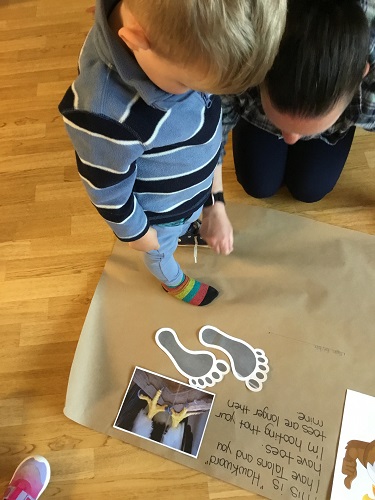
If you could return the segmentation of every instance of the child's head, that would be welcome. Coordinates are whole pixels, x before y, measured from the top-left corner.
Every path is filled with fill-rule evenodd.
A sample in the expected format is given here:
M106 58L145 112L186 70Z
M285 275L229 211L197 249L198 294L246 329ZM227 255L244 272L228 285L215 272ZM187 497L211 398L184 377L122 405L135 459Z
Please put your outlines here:
M287 118L293 117L313 126L304 129L300 127L300 135L314 135L327 129L336 121L352 99L368 69L367 60L369 52L369 27L365 14L356 0L289 0L286 29L281 42L279 52L272 67L267 76L261 90L265 112L279 129L299 135L297 130L292 131L293 125ZM283 128L283 115L286 115Z
M122 0L123 20L128 20L118 34L133 51L138 62L152 81L165 90L174 93L183 93L189 88L221 94L242 92L249 87L260 83L271 66L277 51L285 23L286 9L286 0ZM173 83L182 83L180 87Z

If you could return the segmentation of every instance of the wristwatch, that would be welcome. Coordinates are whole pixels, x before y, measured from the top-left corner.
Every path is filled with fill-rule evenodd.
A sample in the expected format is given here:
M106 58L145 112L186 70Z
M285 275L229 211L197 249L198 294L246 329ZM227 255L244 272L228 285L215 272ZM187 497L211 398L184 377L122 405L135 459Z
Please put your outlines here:
M204 204L204 207L208 207L213 205L217 202L221 202L224 204L225 204L224 195L222 191L218 191L220 192L212 193L211 193L209 197Z

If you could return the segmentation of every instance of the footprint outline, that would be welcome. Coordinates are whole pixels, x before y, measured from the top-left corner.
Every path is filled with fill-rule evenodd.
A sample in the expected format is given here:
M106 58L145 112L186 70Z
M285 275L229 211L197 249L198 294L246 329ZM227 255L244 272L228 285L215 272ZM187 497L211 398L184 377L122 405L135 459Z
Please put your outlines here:
M180 341L175 330L165 327L158 330L155 335L155 340L158 346L165 352L179 372L188 379L189 386L199 389L203 389L207 387L212 387L223 380L224 376L230 371L230 365L223 359L218 360L214 354L209 351L199 350L191 350L185 347ZM206 358L210 358L212 363L209 371L199 376L194 376L185 371L177 361L172 354L162 343L160 339L162 333L166 333L166 332L170 333L180 350L186 354L189 354L195 357L204 355ZM222 364L223 369L218 368Z
M238 380L243 381L248 389L253 392L259 392L263 389L263 384L267 379L267 374L269 371L268 359L263 350L259 348L254 348L249 344L240 338L234 337L211 325L205 325L200 330L198 336L201 343L207 347L217 349L223 352L228 357L233 374ZM236 344L240 344L250 350L254 354L255 365L254 369L247 375L241 375L237 370L235 362L231 353L220 345L206 342L203 337L204 333L209 330L213 330L223 337L228 339ZM254 382L254 386L250 384Z

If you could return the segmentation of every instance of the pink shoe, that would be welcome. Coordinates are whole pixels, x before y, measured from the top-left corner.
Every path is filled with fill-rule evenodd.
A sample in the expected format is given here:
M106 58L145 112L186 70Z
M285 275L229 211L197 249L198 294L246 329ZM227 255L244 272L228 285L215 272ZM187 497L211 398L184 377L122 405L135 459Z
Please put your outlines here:
M32 456L25 459L20 463L15 471L4 496L4 500L37 500L45 490L50 480L50 466L47 460L41 456Z

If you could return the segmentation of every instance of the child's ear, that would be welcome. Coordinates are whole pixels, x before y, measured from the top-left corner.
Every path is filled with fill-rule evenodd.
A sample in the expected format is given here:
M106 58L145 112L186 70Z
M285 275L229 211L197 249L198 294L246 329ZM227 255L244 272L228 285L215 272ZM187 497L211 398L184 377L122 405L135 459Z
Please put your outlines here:
M139 50L149 50L150 46L147 36L142 28L134 18L133 22L127 23L127 25L120 28L118 32L119 36L123 41L133 52Z
M368 75L370 68L370 66L368 62L367 62L364 70L363 77L364 78Z

